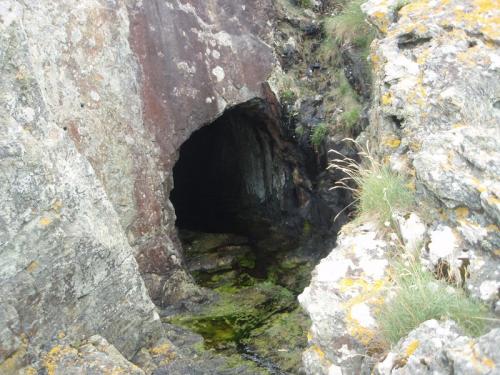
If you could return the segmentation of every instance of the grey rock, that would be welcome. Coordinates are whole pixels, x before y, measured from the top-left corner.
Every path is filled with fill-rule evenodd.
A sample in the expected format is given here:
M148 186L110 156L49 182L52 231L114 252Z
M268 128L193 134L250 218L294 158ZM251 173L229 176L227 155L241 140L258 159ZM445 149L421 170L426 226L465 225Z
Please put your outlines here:
M54 346L43 359L43 367L50 375L100 375L105 374L128 375L145 375L144 371L124 358L119 351L102 337L95 335L82 342L76 347L61 345Z
M10 353L12 358L22 357L27 351L31 353L26 359L28 363L44 348L49 347L56 336L61 335L77 340L96 334L102 335L128 357L161 331L158 315L138 271L138 266L117 214L92 166L80 153L65 131L56 125L58 118L51 108L39 83L36 56L32 52L26 27L30 11L15 2L8 2L10 7L1 6L2 18L8 20L0 25L3 66L0 93L4 103L0 107L1 136L0 183L0 233L0 295L2 310L2 357ZM15 368L1 368L10 364L6 361L0 368L3 373L14 372ZM21 23L24 10L27 22Z
M456 234L456 253L460 256L452 260L453 273L458 274L460 268L466 267L471 276L464 281L473 296L493 305L498 301L498 293L491 292L491 284L500 287L500 263L497 252L500 245L499 221L500 217L499 185L500 165L500 113L494 106L495 100L500 94L499 42L498 27L494 20L499 14L498 8L489 4L483 8L473 1L438 1L432 7L422 4L403 6L396 17L397 1L369 0L362 7L371 22L385 35L374 43L371 57L374 64L374 102L370 116L370 126L364 136L380 158L388 158L392 167L415 182L417 199L427 212L435 212L435 222L427 222L429 226L436 227L440 221ZM471 17L466 17L454 9L462 9ZM489 287L481 286L487 280Z
M385 360L378 365L375 371L380 375L387 375L391 374L404 375L434 374L439 375L464 374L500 374L498 367L500 356L497 346L500 333L500 329L496 329L476 339L464 336L456 324L452 321L439 322L434 319L423 323L397 344L387 356Z

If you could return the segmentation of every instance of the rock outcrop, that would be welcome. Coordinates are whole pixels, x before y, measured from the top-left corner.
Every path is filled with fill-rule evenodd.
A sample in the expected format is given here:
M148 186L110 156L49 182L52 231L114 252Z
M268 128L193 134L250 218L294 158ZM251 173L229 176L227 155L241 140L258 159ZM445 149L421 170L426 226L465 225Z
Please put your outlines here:
M160 333L161 327L155 308L148 295L129 244L122 228L119 216L108 198L104 187L88 160L82 155L65 130L49 94L69 98L75 95L62 95L59 90L72 86L46 80L42 77L43 67L49 68L50 64L41 64L38 60L41 56L52 57L50 49L45 56L35 50L35 42L30 38L31 32L40 37L50 31L30 30L36 25L29 19L36 7L24 7L16 2L3 2L0 7L2 21L1 25L2 71L0 116L1 120L0 153L1 184L0 243L1 249L0 272L1 319L0 372L9 373L36 356L39 350L50 345L51 340L60 334L75 339L97 333L103 335L126 356L131 356L143 345ZM61 71L54 70L51 78L60 78ZM54 88L46 87L53 82Z
M0 281L1 303L0 372L8 373L36 358L40 351L49 351L52 342L59 334L76 341L98 333L129 358L142 346L161 334L161 326L153 303L168 305L199 294L199 289L185 270L175 228L175 214L168 198L172 185L172 171L180 145L196 130L212 121L230 107L256 98L278 104L265 82L275 66L273 49L266 43L270 30L271 2L193 1L66 1L44 0L33 2L6 0L0 2L0 57L2 69L1 96L0 177Z
M376 318L381 305L392 298L393 273L390 266L394 254L407 254L407 259L418 262L436 275L464 288L470 296L483 302L494 314L498 314L500 281L499 234L499 186L500 115L498 100L500 96L500 21L500 3L496 1L394 1L370 0L361 7L378 29L381 37L372 44L371 59L374 75L370 125L358 140L370 146L373 156L410 181L408 188L414 191L419 207L410 215L393 214L393 221L383 228L372 226L366 218L344 227L336 248L316 268L310 285L298 299L313 320L308 347L303 356L307 374L420 374L497 374L500 363L495 343L498 339L498 328L475 339L465 335L454 322L429 320L418 326L392 348L381 337L381 329Z
M432 222L433 238L440 237L442 243L429 248L424 256L435 266L446 261L455 271L463 265L468 268L467 287L473 295L491 304L497 303L500 289L500 261L498 250L500 243L499 221L500 217L499 185L500 159L500 113L498 100L500 93L500 38L499 27L500 5L498 1L415 1L396 12L396 2L369 1L363 7L372 22L387 35L373 45L372 53L376 83L369 135L380 156L389 158L391 167L414 178L417 193L429 201L429 209L439 210L440 218Z

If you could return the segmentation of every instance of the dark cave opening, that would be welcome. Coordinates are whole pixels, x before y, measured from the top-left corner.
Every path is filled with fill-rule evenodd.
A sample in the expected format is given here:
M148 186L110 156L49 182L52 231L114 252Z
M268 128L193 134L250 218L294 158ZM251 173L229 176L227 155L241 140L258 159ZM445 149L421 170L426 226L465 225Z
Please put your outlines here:
M174 188L170 195L177 217L176 226L180 229L217 233L227 232L248 235L263 235L272 226L293 227L299 219L291 214L300 205L292 175L293 165L284 157L283 146L279 144L279 128L262 101L254 100L228 110L214 122L194 132L188 140L181 146L178 160L173 170Z

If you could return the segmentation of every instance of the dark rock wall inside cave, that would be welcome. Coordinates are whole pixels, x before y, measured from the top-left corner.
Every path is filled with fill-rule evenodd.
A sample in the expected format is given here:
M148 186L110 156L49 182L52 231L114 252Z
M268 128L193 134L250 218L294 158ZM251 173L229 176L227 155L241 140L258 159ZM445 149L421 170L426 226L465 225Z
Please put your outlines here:
M254 100L231 108L214 122L195 132L181 147L178 161L174 168L174 189L169 196L175 208L178 228L210 232L228 232L253 235L260 237L268 235L270 229L280 230L293 235L297 233L296 229L302 227L305 220L310 220L313 197L309 181L305 177L300 154L293 143L287 141L280 131L280 119L270 113L268 106L261 100ZM320 220L316 216L313 221Z

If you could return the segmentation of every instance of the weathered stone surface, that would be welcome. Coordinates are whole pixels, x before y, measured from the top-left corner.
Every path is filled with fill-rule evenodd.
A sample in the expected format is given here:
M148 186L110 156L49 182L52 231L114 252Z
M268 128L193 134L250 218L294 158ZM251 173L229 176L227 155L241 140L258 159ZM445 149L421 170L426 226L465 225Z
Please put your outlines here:
M372 46L372 59L375 76L374 96L369 133L372 145L377 145L378 156L388 158L392 166L402 173L415 178L417 194L427 206L426 211L438 210L441 216L432 224L437 239L440 224L448 227L448 236L454 243L454 251L448 251L447 258L436 259L437 253L432 248L426 256L434 264L445 262L453 266L453 273L459 273L458 267L468 267L467 287L473 295L493 305L498 301L498 291L500 286L499 231L500 113L497 102L500 95L500 25L499 21L500 5L498 1L463 0L457 1L413 1L399 9L396 1L370 0L362 6L369 18L385 35Z
M302 355L307 374L323 374L336 373L342 369L342 374L359 374L369 371L369 355L382 351L384 347L377 337L377 325L374 312L383 297L383 288L387 282L387 274L388 266L387 253L389 245L385 240L377 238L378 233L373 223L367 223L345 229L339 237L337 247L316 267L310 284L299 297L299 301L311 318L312 324L309 336L308 348Z
M118 350L107 342L104 338L96 335L89 338L76 347L60 345L54 346L42 359L42 368L46 370L49 375L100 375L104 374L123 375L145 375L144 371L124 358Z
M396 259L411 259L415 257L438 275L459 284L463 281L471 296L482 300L498 310L500 278L498 197L500 148L500 113L497 108L500 93L499 2L495 1L465 0L417 0L408 2L377 0L369 0L361 7L380 32L380 39L373 42L371 58L374 72L373 99L369 126L359 139L363 143L367 140L374 157L410 180L409 187L415 190L419 217L394 215L393 222L385 231L384 241L376 240L369 244L361 237L362 218L355 230L340 237L338 245L317 268L311 284L299 298L313 320L309 348L304 354L304 364L309 374L370 374L373 366L384 357L384 349L363 340L359 334L369 332L374 339L380 333L372 314L378 304L372 299L379 295L369 294L375 306L365 303L363 309L352 310L352 291L338 282L346 272L359 271L361 263L349 262L360 246L367 249L362 258L371 259L365 264L374 265L371 248L379 246L380 260L388 261L391 252L404 253ZM376 369L381 374L443 374L498 373L498 350L493 349L498 335L498 328L477 339L464 336L452 322L427 321L404 338ZM371 279L359 286L354 295L356 303L367 301L362 288L373 287L375 280ZM348 330L356 314L360 314L363 330ZM383 267L379 267L381 282L391 281ZM321 270L329 265L330 274ZM361 282L367 277L362 273Z
M42 73L44 65L38 59L51 56L50 48L38 50L34 39L51 34L55 38L46 38L55 43L57 32L52 28L32 29L50 20L64 24L63 20L54 15L45 19L38 14L33 21L34 12L53 9L44 2L32 3L28 7L15 1L3 1L0 5L0 39L2 66L0 121L1 126L0 145L0 295L2 311L0 350L3 357L10 356L0 371L4 373L14 372L26 351L36 353L41 346L48 345L54 337L62 332L68 337L76 339L95 334L101 334L127 356L131 355L152 336L160 332L159 320L139 273L137 265L118 216L91 164L79 152L77 147L63 127L63 123L49 94L61 93L61 100L73 95L58 92L65 85L58 82L60 70L50 76L56 80L51 89Z
M379 364L375 370L376 374L383 375L396 374L401 375L406 374L410 375L429 374L441 375L458 374L498 374L500 369L496 368L500 362L500 354L497 347L500 334L500 330L496 329L487 334L475 339L463 335L461 331L453 321L438 322L434 319L423 323L402 340L393 348L384 361Z

